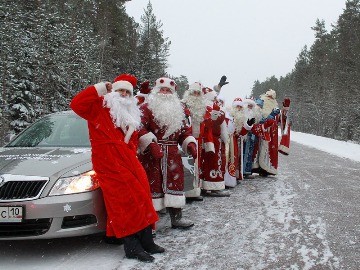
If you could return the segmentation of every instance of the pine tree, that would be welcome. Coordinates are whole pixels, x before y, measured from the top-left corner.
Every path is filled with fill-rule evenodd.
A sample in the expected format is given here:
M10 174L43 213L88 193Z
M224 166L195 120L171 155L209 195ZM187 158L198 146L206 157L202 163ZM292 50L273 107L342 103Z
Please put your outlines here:
M144 15L141 16L140 35L140 39L138 49L138 69L139 73L138 75L141 80L147 79L151 81L155 81L158 78L165 75L165 71L168 66L167 62L167 58L169 55L169 48L171 43L168 38L164 38L164 34L162 29L161 29L163 25L161 21L157 21L156 16L154 15L152 6L150 2L149 2L146 9Z

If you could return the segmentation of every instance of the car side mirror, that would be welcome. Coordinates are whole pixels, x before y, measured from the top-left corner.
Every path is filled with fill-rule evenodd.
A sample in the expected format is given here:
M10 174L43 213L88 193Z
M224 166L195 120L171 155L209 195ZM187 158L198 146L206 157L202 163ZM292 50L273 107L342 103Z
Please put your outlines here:
M12 133L10 133L6 135L4 139L5 144L9 143L16 135Z

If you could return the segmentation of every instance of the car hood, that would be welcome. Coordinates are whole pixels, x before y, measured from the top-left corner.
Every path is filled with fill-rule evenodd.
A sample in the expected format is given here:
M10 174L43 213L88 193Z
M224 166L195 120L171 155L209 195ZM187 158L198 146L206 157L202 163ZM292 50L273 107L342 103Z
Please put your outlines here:
M82 173L86 170L91 170L92 165L91 162L91 148L46 148L42 147L36 148L27 148L5 147L0 149L0 174L26 175L33 176L53 177L56 178L63 176L76 175Z

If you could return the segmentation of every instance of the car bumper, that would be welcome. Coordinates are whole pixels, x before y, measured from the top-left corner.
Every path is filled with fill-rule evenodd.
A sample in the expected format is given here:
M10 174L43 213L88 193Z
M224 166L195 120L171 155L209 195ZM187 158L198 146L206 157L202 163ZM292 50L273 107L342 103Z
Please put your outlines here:
M0 206L23 206L23 222L9 223L0 222L0 240L42 239L79 236L97 233L104 232L106 228L106 213L101 190L99 189L94 191L76 194L47 197L29 201L13 202L0 202Z

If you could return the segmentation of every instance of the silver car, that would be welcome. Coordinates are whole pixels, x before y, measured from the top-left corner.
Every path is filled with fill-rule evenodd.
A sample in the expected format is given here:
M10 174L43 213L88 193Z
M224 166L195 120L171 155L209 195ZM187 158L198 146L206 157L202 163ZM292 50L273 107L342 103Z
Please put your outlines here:
M54 238L86 235L105 231L106 225L106 213L102 195L96 175L92 169L91 152L86 121L71 111L67 111L46 116L34 123L6 145L0 149L0 239L29 239Z

